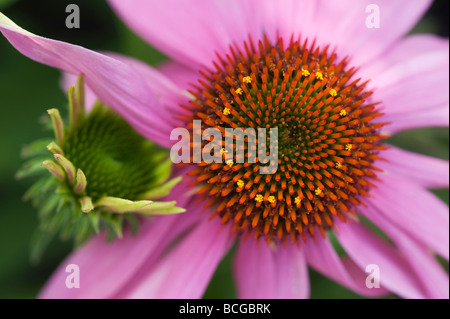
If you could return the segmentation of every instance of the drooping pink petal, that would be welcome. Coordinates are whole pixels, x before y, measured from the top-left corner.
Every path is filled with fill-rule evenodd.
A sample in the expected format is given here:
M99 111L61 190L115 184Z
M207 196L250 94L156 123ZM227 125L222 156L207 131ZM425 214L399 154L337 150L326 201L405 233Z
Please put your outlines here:
M189 95L186 89L188 87L180 87L170 79L171 78L159 70L152 67L143 62L127 56L111 52L101 52L104 54L128 65L140 73L140 74L150 90L155 93L156 98L162 107L158 109L159 116L165 118L165 121L168 128L172 129L183 123L174 117L183 109L179 105L188 105ZM62 88L66 91L70 85L73 85L73 81L76 81L76 77L69 73L64 73L62 80ZM91 90L87 85L86 92L87 106L91 100L95 101L96 97ZM170 134L168 132L166 139L159 142L159 144L169 147L172 145L169 139Z
M76 250L63 261L42 290L39 298L111 298L121 294L123 290L129 289L130 283L134 281L140 270L144 266L148 268L155 264L169 244L178 236L198 222L200 206L195 209L190 203L192 198L186 194L187 188L185 181L175 186L171 194L165 200L177 200L177 205L181 207L189 207L189 214L186 213L168 216L156 216L149 220L143 220L135 237L127 230L121 239L117 239L112 242L106 242L104 235L94 237L85 245ZM66 285L66 279L68 275L65 268L71 264L79 265L80 273L80 288L69 289Z
M384 169L387 174L397 176L403 179L412 181L427 188L447 188L449 185L449 162L445 160L407 151L391 146L386 150L382 152L382 157L388 160L386 162L382 161L377 162L377 167Z
M157 69L154 68L141 61L122 55L115 53L109 52L105 54L114 58L130 66L141 74L147 85L155 94L158 101L163 107L158 109L159 115L166 120L165 121L170 129L172 129L183 123L178 120L174 117L177 115L183 110L180 106L181 104L188 105L189 95L186 88L177 86L172 80ZM170 135L166 135L166 139L168 140ZM166 145L171 145L169 140Z
M437 253L448 260L449 256L449 210L448 206L433 194L412 182L402 179L390 174L383 177L383 182L371 190L371 196L366 199L367 202L378 209L386 219L426 246L431 248Z
M396 248L390 245L364 226L358 223L340 223L339 226L340 231L338 235L338 240L348 254L357 265L363 269L370 265L378 265L380 272L380 285L385 288L405 298L426 298L426 295L419 283L413 270L409 264Z
M127 1L109 0L110 4L130 28L151 44L175 60L197 69L202 65L209 65L215 57L215 51L228 51L228 46L234 41L240 44L246 39L249 33L258 31L259 25L253 23L252 17L259 8L255 6L251 6L252 2L244 1L206 1L202 0L184 1L177 1L131 0Z
M358 75L371 80L368 85L373 88L375 93L372 99L382 102L382 110L386 115L377 120L392 123L384 129L392 133L410 128L429 126L449 126L449 44L448 39L443 39L430 35L412 35L401 41L387 52L379 59L368 65L361 68Z
M211 278L217 266L220 261L230 248L233 241L233 237L230 233L230 228L220 224L220 220L216 218L210 221L203 217L203 221L185 237L154 267L150 269L148 276L141 278L139 285L135 287L129 294L122 297L131 298L184 298L188 299L201 298L204 293Z
M263 241L256 241L252 239L240 241L235 259L234 266L235 279L239 298L281 298L288 299L309 298L309 282L307 266L303 251L294 245L288 244L287 247L276 247L269 246Z
M315 241L311 240L309 241L302 247L305 251L307 261L309 265L319 272L333 280L361 295L372 297L382 296L389 292L383 287L377 288L367 288L365 281L366 274L349 259L345 257L341 259L336 252L328 239L317 238Z
M409 262L427 293L427 298L449 298L449 276L428 249L417 242L383 217L383 215L376 209L372 207L364 208L364 215L370 219L373 223L379 227L392 239L403 255Z
M0 30L15 48L23 54L36 61L65 71L76 75L83 74L87 84L101 101L112 108L120 114L133 126L135 130L156 143L167 140L170 132L163 117L159 116L161 107L156 98L149 88L141 75L134 69L128 65L117 60L79 46L38 36L31 33L21 28L5 16L0 13Z

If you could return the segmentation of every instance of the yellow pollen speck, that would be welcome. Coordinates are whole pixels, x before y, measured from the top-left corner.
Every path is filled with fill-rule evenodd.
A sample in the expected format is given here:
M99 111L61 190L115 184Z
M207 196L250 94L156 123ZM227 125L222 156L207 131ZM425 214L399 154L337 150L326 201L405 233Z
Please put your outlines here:
M252 82L251 77L250 76L246 76L244 77L243 78L243 82L248 84Z
M238 180L237 183L237 184L239 188L243 188L245 184L242 180Z
M226 106L223 110L223 114L225 115L229 115L231 113L230 110L230 108L229 110Z
M319 71L317 72L316 73L316 79L323 80L323 74Z
M298 207L299 206L301 202L301 198L300 197L296 197L295 199L295 203Z
M276 201L274 196L269 196L268 199L269 202L273 204L274 202L275 204L275 200Z
M345 116L347 113L345 109L342 109L339 114L341 115L339 116Z
M334 163L336 164L336 168L340 169L342 166L343 165L339 162Z
M222 148L220 151L222 155L229 152L226 150L224 149L226 148Z
M263 200L263 196L261 194L257 194L255 198L256 201L258 202L262 202Z
M308 70L304 69L300 70L302 71L302 76L309 76L310 74L310 72Z
M317 195L320 195L322 192L323 191L319 188L318 187L315 191L316 196Z
M243 91L242 88L239 88L234 91L238 94L241 95Z
M226 164L230 167L234 166L233 165L233 161L231 159L227 161L226 160Z
M345 149L346 151L350 151L352 149L352 145L350 144L346 144Z
M331 96L336 96L337 94L336 90L335 89L331 89L329 93L330 93Z

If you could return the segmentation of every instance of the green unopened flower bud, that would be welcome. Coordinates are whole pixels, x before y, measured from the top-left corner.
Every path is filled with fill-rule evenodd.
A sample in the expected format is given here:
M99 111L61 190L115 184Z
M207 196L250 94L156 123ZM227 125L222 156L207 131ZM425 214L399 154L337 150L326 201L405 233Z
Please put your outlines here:
M56 141L47 143L46 150L43 141L38 141L25 149L23 154L29 157L36 155L16 176L21 177L44 171L43 167L50 171L27 192L26 199L30 199L38 206L41 223L39 232L47 237L47 232L59 232L65 237L74 237L77 243L82 243L93 234L104 228L109 230L109 237L121 236L124 223L129 222L131 226L136 224L136 215L170 214L184 212L184 209L175 206L176 201L162 202L156 201L169 194L172 189L181 179L166 180L170 175L171 162L166 151L148 141L137 133L116 113L98 101L90 113L85 112L84 105L83 78L79 77L78 86L69 88L69 120L65 122L57 109L47 110L52 122ZM36 239L37 247L43 240ZM43 150L47 157L42 161ZM34 250L41 252L41 247Z

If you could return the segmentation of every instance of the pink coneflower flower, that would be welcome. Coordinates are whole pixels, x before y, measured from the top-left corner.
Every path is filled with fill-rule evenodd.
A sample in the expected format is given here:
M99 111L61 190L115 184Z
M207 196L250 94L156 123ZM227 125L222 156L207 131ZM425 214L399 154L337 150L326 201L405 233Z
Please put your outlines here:
M365 23L367 1L111 1L113 7L131 28L173 60L157 70L131 58L114 55L105 56L80 47L40 37L21 29L4 16L0 16L0 30L19 51L33 59L75 75L83 74L92 94L119 113L142 135L167 148L171 147L170 132L174 127L190 127L191 120L202 119L202 130L211 127L279 127L278 170L273 174L258 174L257 164L239 164L236 157L229 163L191 164L176 171L183 179L167 198L187 210L183 215L159 217L143 223L137 237L127 236L108 244L101 236L94 239L66 259L39 295L44 298L200 298L217 266L234 242L238 245L234 265L238 296L242 298L305 298L309 296L308 266L362 295L377 296L391 292L406 298L448 298L448 276L434 256L439 255L448 260L449 226L448 207L425 188L448 187L448 162L404 151L384 143L384 138L403 130L419 127L448 125L448 41L429 35L405 36L429 6L430 1L416 1L413 6L407 1L378 1L381 28L368 28ZM81 285L80 289L67 289L65 266L76 263L80 267ZM380 289L366 286L366 268L374 265L379 269ZM345 256L338 255L330 238L334 236L345 251ZM391 240L385 240L368 226L368 221L383 231Z

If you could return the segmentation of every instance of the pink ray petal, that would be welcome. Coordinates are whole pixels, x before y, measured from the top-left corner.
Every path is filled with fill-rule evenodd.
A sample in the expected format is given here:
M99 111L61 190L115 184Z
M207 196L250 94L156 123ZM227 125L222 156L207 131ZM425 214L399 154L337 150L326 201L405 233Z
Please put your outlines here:
M234 263L234 270L238 293L239 298L282 298L286 299L309 298L309 282L307 266L303 251L294 245L289 244L285 247L280 246L276 248L268 245L263 241L258 242L253 239L240 241Z
M407 114L397 115L391 115L382 117L382 120L377 121L390 122L390 124L384 127L383 131L391 135L401 131L423 127L449 127L449 110L448 106L441 105L440 107L435 108L431 108L427 110L423 111L419 111L415 113L412 112Z
M448 206L433 194L419 186L390 174L383 177L383 183L371 190L371 196L365 200L376 208L383 214L385 218L417 240L429 247L448 260L449 256L449 210Z
M202 65L210 65L211 60L215 58L215 51L225 51L232 42L242 43L251 32L260 32L259 26L253 22L252 17L258 9L258 6L251 7L252 2L244 1L204 1L200 0L184 1L167 0L163 2L151 0L130 0L126 1L110 0L112 7L130 28L151 44L175 60L197 69Z
M238 249L235 256L234 269L235 278L237 289L238 298L253 298L257 299L262 298L270 298L275 290L276 284L276 275L277 269L274 261L273 254L263 242L258 245L252 240L246 242L242 240L239 243Z
M428 188L449 188L449 162L445 160L407 151L391 146L380 155L389 160L385 162L381 161L377 162L377 167L385 170L389 174L394 175L406 180L411 180L418 184Z
M364 226L358 223L340 223L339 226L340 231L338 235L338 239L340 243L351 258L360 268L365 269L369 265L377 265L380 270L380 282L381 286L405 298L426 298L426 295L419 283L413 270L409 264L396 248L390 245L377 236Z
M376 120L392 123L385 129L392 133L417 127L430 126L448 126L449 122L449 40L430 35L412 35L401 41L390 50L380 59L360 69L358 76L370 79L368 86L374 90L373 100L382 102L382 110L386 115Z
M170 79L167 75L143 62L127 56L111 52L101 52L104 54L128 65L140 73L151 91L154 92L159 103L163 106L158 111L160 116L165 118L165 123L168 131L184 123L177 119L173 116L184 110L179 105L189 105L189 94L186 90L186 88L181 88ZM64 73L61 83L64 90L67 91L68 87L73 84L73 81L76 81L76 77L69 73ZM96 99L96 97L88 85L86 88L86 95L87 105ZM158 142L166 147L170 147L172 143L169 139L169 132L165 139Z
M427 249L384 218L380 212L377 209L370 207L364 209L364 215L370 219L373 223L379 227L391 238L408 261L427 292L428 298L449 298L449 276L428 249Z
M270 1L256 1L251 4L259 9L255 17L255 23L261 24L261 33L263 32L273 41L278 35L284 38L285 46L293 35L297 38L300 34L304 37L311 37L311 40L318 37L318 32L321 27L320 21L322 17L323 10L319 11L320 1L303 1L291 0L283 1L282 5L277 1L268 0ZM336 42L330 43L334 46ZM253 39L257 41L261 39Z
M172 298L177 299L182 298L189 299L202 297L213 274L219 262L231 247L233 240L229 228L220 224L220 220L216 218L210 221L205 219L169 252L155 267L150 269L148 276L142 279L138 286L134 288L126 298Z
M167 77L180 88L187 89L192 89L192 85L198 83L198 81L201 77L200 73L196 70L190 68L180 63L169 61L170 62L165 62L158 66L158 70Z
M340 59L347 55L352 58L352 65L360 66L373 60L385 53L393 44L407 34L423 15L431 4L431 0L425 0L417 1L414 6L409 5L408 0L395 1L383 0L374 2L370 0L363 0L359 1L347 0L335 1L331 0L313 1L285 0L281 5L279 1L258 1L251 3L255 12L253 18L253 24L260 25L262 30L272 39L279 33L287 42L293 34L297 35L301 34L303 38L316 39L320 46L329 45L333 48L337 48ZM365 22L371 12L366 12L366 8L371 4L375 4L379 7L380 17L380 28L368 28ZM231 28L225 20L221 22ZM330 33L330 26L334 30Z
M366 275L363 270L354 264L348 257L340 258L331 244L328 239L317 238L315 241L310 240L302 247L305 251L307 261L309 265L319 272L333 280L361 295L372 297L376 297L384 295L389 292L383 287L375 289L366 287L365 280Z
M168 128L171 130L184 123L174 117L184 110L179 105L189 105L189 94L186 90L187 88L178 87L172 80L157 69L154 68L139 60L112 52L104 53L130 66L141 74L147 85L155 94L158 101L163 107L159 108L158 111L161 117L164 118ZM167 146L171 145L169 134L166 136L167 142Z
M155 261L170 242L175 234L171 231L174 223L183 221L179 216L156 217L154 221L141 225L138 235L134 237L127 231L122 238L107 244L104 235L92 238L86 245L76 250L63 261L38 296L45 299L88 298L111 298L123 288L142 264L148 259ZM72 264L78 265L80 272L80 288L69 289L66 285L66 279L69 275L66 271L66 267Z
M316 22L319 26L311 31L318 29L319 39L322 37L324 42L337 43L340 55L350 55L352 65L359 67L367 63L384 57L384 53L389 51L390 47L409 32L425 13L428 8L431 4L432 0L424 0L416 1L413 7L408 0L395 1L383 0L374 2L370 0L356 1L349 0L339 1L328 0L320 2L319 13ZM367 28L366 21L371 12L366 12L366 8L374 3L379 8L380 28ZM334 26L332 32L330 32L330 25Z
M239 46L250 33L257 40L264 32L273 39L278 31L288 41L293 33L318 39L321 44L328 43L339 47L341 55L352 55L356 64L360 65L374 58L385 51L389 46L406 34L414 26L430 5L431 0L421 0L411 6L404 0L393 2L385 0L376 2L380 9L381 28L375 29L366 28L366 19L369 14L365 10L372 1L309 1L285 0L281 6L278 1L211 1L193 0L188 3L172 1L163 2L138 0L128 1L110 0L111 5L131 28L149 42L174 59L189 66L193 63L197 65L208 64L214 57L214 51L224 52L231 43L236 42ZM147 19L150 12L159 12L151 19ZM329 32L329 25L334 25L333 32Z

